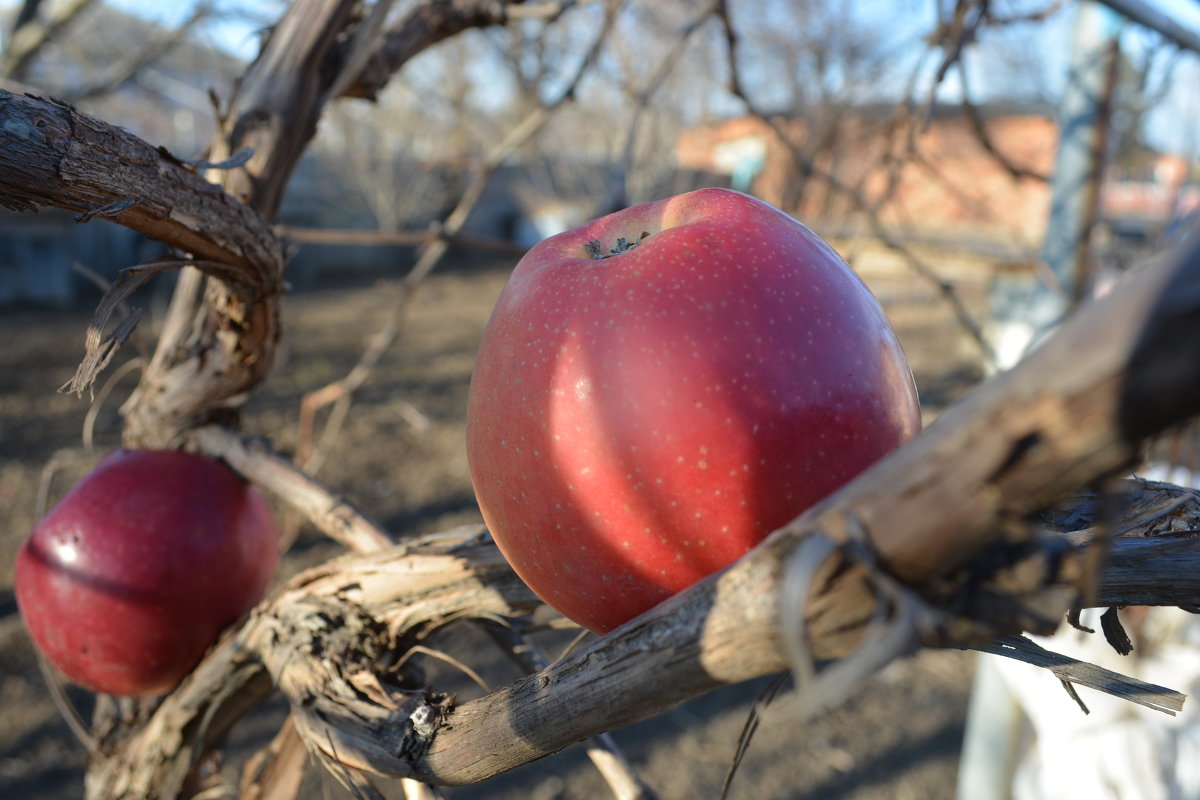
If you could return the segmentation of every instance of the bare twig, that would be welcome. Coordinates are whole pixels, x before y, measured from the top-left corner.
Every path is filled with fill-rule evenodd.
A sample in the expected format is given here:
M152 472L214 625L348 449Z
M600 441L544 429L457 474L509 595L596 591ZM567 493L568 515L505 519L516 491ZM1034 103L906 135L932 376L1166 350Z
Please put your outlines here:
M714 0L702 8L678 33L673 43L643 86L634 93L635 106L630 123L625 133L621 157L613 176L611 188L601 207L601 213L611 213L629 205L628 196L627 177L632 167L636 143L644 114L654 96L674 69L692 37L715 12L720 0Z
M726 800L734 778L747 752L759 725L761 717L759 712L760 708L764 708L774 701L779 692L786 684L790 674L784 671L771 680L758 696L748 715L739 737L736 749L722 784L720 800Z
M94 449L94 436L95 422L104 403L111 392L123 377L135 369L143 369L146 363L144 359L139 357L129 359L114 371L96 394L85 416L82 431L82 442L84 449L90 451Z
M643 782L636 770L623 753L612 736L607 733L601 733L588 740L585 744L588 757L607 783L613 794L614 800L656 800L657 794Z
M110 362L118 350L132 334L140 319L140 311L127 309L125 317L106 338L103 334L108 322L114 311L121 307L129 296L152 277L162 272L181 268L193 263L170 258L153 260L134 267L122 270L116 281L109 286L95 312L85 337L85 355L72 379L58 390L62 392L79 395L91 388L100 373ZM219 271L221 265L214 265Z
M1124 16L1158 33L1168 40L1180 47L1200 54L1200 34L1180 23L1167 13L1140 0L1100 0L1098 1Z
M207 159L197 159L185 162L190 168L200 172L229 170L246 165L254 154L253 148L245 147L227 158L214 162Z
M289 715L269 745L258 752L247 762L243 769L239 793L240 800L295 800L299 792L308 758L308 753L303 740L297 732Z
M28 19L14 30L11 40L7 45L3 60L2 71L5 76L20 78L37 52L49 42L59 30L69 23L95 1L93 0L70 0L55 5L51 14L47 20Z
M41 652L37 652L38 667L44 682L58 711L72 733L90 755L96 752L98 745L79 712L66 693L63 679L49 663Z
M988 12L988 0L957 0L950 18L941 21L926 41L932 46L941 46L943 53L943 58L935 72L928 94L925 113L921 117L927 123L935 104L937 91L953 66L961 62L964 49L976 40L980 26L985 22Z
M462 231L451 233L443 227L437 227L422 231L378 231L354 229L320 228L301 228L281 225L278 230L282 237L298 243L377 246L381 245L426 246L436 239L444 239L454 246L485 250L511 256L519 256L525 252L525 248L508 240L472 234Z
M888 228L861 189L847 183L835 173L822 168L804 154L779 123L759 108L746 92L736 56L738 37L732 25L726 0L722 0L716 12L725 32L730 73L731 92L745 104L749 112L769 127L777 139L787 150L802 173L817 176L834 190L848 198L856 209L864 215L873 234L888 248L898 253L914 272L932 284L950 307L960 325L977 345L985 361L991 365L996 363L995 355L983 332L952 283L941 276Z
M354 393L367 381L381 358L401 338L411 307L424 280L437 265L448 250L448 238L458 235L481 197L493 174L510 155L539 132L550 119L554 110L573 97L576 87L598 56L625 0L607 0L605 21L581 63L558 96L534 110L489 151L484 160L474 171L470 182L456 206L440 226L437 238L427 244L399 287L401 295L381 330L374 335L357 363L346 376L306 395L301 401L296 461L312 472L317 472L326 453L339 434L342 423L348 413ZM328 405L334 405L318 438L315 442L316 414Z
M406 651L404 655L395 663L394 668L399 669L407 660L416 655L424 655L444 662L460 672L486 692L492 691L492 687L470 666L446 652L421 645L415 645Z
M109 66L99 78L83 86L66 92L71 100L78 101L96 97L113 91L141 71L168 53L189 35L196 25L211 15L214 9L210 0L205 0L196 5L187 19L171 30L164 32L138 50L131 51L113 65Z
M65 449L56 452L45 464L41 472L34 504L34 518L40 520L47 512L53 481L57 474L63 467L76 463L78 456L77 451Z
M961 85L961 93L960 104L973 131L977 140L987 153L1015 180L1026 178L1048 183L1049 176L1035 170L1016 164L1006 155L1000 151L991 136L979 108L971 99L970 87L965 62L959 61L958 68Z
M1024 636L1007 636L997 640L996 644L978 646L974 649L993 654L1013 658L1047 668L1061 680L1112 694L1137 704L1175 716L1183 707L1185 696L1179 692L1163 687L1134 682L1109 670L1049 651Z
M201 452L223 460L249 480L277 495L294 508L302 512L317 528L356 552L370 552L393 545L393 539L383 528L370 520L346 500L286 459L275 454L260 441L256 447L231 432L215 427L207 427L193 431L189 439Z

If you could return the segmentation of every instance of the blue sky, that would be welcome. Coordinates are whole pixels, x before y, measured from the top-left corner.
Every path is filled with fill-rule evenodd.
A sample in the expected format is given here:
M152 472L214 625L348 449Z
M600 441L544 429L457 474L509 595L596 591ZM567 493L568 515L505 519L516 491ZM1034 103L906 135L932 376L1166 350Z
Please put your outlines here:
M1033 69L1040 87L1052 97L1062 88L1070 39L1072 13L1061 13L1044 25L1023 27L1000 33L988 33L997 39L997 46L989 50L987 40L970 58L975 95L984 97L1012 89L1002 85L1013 64L997 63L995 53L1015 53L1037 63ZM1200 153L1200 66L1200 56L1188 55L1183 58L1163 104L1148 121L1146 135L1152 145L1177 152ZM227 13L205 24L200 34L204 40L247 60L257 52L257 31L264 22L277 18L287 0L213 0L214 7ZM903 62L906 47L910 62L916 58L921 38L933 25L934 0L860 0L851 6L862 23L884 30L889 42L897 42L898 62ZM199 0L164 2L157 0L104 0L108 4L167 26L175 26L188 17ZM1200 0L1145 0L1149 4L1200 33ZM1126 50L1135 51L1156 39L1136 25L1126 25L1121 37ZM945 100L956 100L957 78L952 74L942 89ZM902 90L904 69L897 69L896 87L881 87L881 92L896 92ZM1011 4L1038 7L1042 2L1012 0ZM0 6L11 7L16 0L0 0ZM731 6L736 16L738 5L735 1Z
M284 0L216 0L213 4L216 9L231 12L227 17L216 19L205 25L204 34L213 43L225 50L247 60L253 57L257 51L258 19L276 19L287 4ZM158 0L102 0L111 6L170 27L175 26L186 20L198 4L197 0L184 0L180 2L162 2Z

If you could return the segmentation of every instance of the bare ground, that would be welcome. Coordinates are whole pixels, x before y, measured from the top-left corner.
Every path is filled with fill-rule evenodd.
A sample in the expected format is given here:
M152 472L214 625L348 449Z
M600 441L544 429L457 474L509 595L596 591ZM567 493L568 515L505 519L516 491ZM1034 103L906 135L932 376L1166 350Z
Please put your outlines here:
M80 354L89 312L0 311L0 534L0 798L68 798L81 796L85 755L49 699L13 600L11 567L17 546L34 524L39 482L49 463L54 477L48 497L52 503L118 438L118 407L137 375L121 378L95 418L95 451L85 451L80 441L90 403L54 392L70 375ZM433 531L480 519L470 490L462 437L465 400L474 351L508 265L478 265L431 278L404 336L359 395L342 433L329 451L320 475L401 536ZM970 657L958 652L925 652L886 668L853 701L810 724L794 725L782 705L767 716L733 784L731 798L842 798L854 800L952 797L972 666ZM287 451L295 447L298 397L345 374L396 298L391 292L373 286L330 290L290 297L286 312L286 348L274 372L249 403L244 427ZM750 707L766 679L709 694L614 735L648 782L664 798L716 797ZM929 418L979 379L978 356L933 290L881 252L867 250L855 263L886 307L908 353ZM607 796L602 781L577 747L479 786L449 791L451 798L590 798ZM975 310L981 307L986 272L979 263L957 258L939 264ZM267 743L283 713L277 704L245 721L230 752L243 754ZM496 681L515 678L485 643L460 633L449 642L459 657L485 666ZM337 546L304 529L284 564L286 574L335 554ZM313 768L305 779L305 797L336 798L348 796L332 779ZM154 312L165 293L163 288L140 304ZM71 690L71 697L86 710L91 704L87 694ZM144 334L152 342L154 313Z

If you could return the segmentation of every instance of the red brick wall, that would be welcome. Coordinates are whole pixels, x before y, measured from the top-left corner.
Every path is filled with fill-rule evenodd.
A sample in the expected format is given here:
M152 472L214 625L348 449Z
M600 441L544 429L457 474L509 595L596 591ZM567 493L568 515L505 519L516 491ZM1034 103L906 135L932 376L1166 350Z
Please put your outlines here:
M836 128L823 130L825 145L812 159L821 169L832 171L846 184L856 187L868 202L877 203L892 184L888 199L878 210L888 224L918 229L1016 236L1035 244L1041 237L1049 207L1048 185L1031 178L1015 179L981 144L967 120L959 118L934 118L927 129L913 138L914 155L909 156L908 130L887 122L868 122L860 117L846 116L836 121ZM855 203L817 179L806 181L795 168L788 149L757 118L741 118L687 132L678 142L676 157L681 167L716 170L711 154L720 143L748 136L763 136L767 144L767 160L750 191L803 219L833 219L852 211ZM1057 136L1054 124L1042 116L1000 117L987 122L990 139L1010 162L1045 175L1052 169ZM803 150L808 147L808 125L801 120L785 122L788 138Z

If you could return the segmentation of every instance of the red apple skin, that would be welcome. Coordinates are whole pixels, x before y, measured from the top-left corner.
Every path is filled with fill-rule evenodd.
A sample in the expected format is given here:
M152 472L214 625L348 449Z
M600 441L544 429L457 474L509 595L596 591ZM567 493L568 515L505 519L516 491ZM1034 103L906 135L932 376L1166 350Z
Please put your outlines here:
M497 302L478 354L468 402L467 445L472 481L486 524L517 573L548 604L593 631L605 633L742 556L757 543L920 431L920 413L912 376L893 330L875 298L835 251L806 227L768 204L732 190L706 189L617 212L539 243L520 261ZM610 252L618 238L635 241L649 233L638 247L607 258L589 258L589 241Z
M16 598L25 623L39 649L70 680L93 691L130 696L156 695L169 690L183 678L225 627L239 618L263 597L278 563L278 532L266 501L222 463L181 451L131 451L109 454L40 523L19 549L15 569Z

